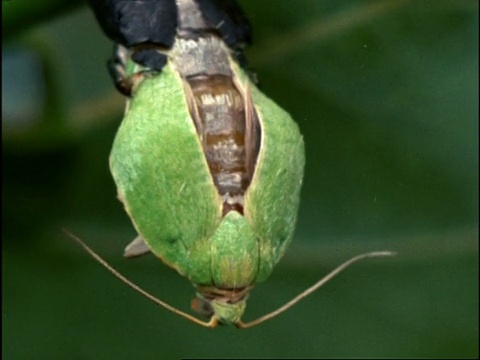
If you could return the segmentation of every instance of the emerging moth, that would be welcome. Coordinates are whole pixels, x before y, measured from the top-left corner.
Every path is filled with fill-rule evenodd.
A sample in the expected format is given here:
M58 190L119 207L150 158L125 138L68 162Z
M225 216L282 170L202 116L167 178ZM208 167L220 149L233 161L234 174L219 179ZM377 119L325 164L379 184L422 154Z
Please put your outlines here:
M244 311L248 294L253 285L267 279L292 239L295 224L304 167L304 143L298 128L289 115L260 92L232 57L231 51L220 37L209 31L192 36L188 29L206 26L194 1L180 1L179 6L178 34L172 47L166 54L168 59L160 74L146 75L133 85L131 98L111 151L110 166L121 199L139 235L125 255L133 255L141 242L157 256L195 284L197 291L196 309L212 319L210 323L239 324ZM144 70L141 66L133 65L126 72L130 77Z
M91 0L99 22L107 35L117 42L117 52L109 67L118 89L129 97L124 118L114 142L110 158L110 167L118 190L118 194L138 233L138 237L126 248L125 256L134 257L150 251L193 283L198 294L193 308L211 320L203 322L155 299L157 303L203 326L214 327L218 324L233 324L242 328L256 325L279 312L245 324L241 320L249 293L255 284L266 280L292 240L296 220L305 161L303 139L296 124L286 112L260 92L243 69L242 45L250 41L250 25L240 9L233 0L167 0L163 1ZM119 278L136 288L84 245L87 250ZM386 255L386 253L372 253L355 258L340 267L332 276L353 262L368 256ZM322 280L298 298L303 297L323 284Z

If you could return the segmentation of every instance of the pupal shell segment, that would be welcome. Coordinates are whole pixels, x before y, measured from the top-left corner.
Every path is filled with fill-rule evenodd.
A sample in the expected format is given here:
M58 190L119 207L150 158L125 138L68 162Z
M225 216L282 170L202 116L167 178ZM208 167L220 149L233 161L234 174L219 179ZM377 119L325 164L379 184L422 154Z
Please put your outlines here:
M251 98L259 118L261 130L261 144L253 178L245 196L244 215L232 210L222 218L222 201L213 182L194 123L189 112L182 80L173 66L168 63L159 75L146 76L136 88L114 142L110 159L111 170L118 189L119 196L136 229L155 255L199 286L214 287L222 289L241 289L266 280L292 240L297 213L304 166L304 143L297 126L288 114L260 92L233 61L231 65L244 96Z

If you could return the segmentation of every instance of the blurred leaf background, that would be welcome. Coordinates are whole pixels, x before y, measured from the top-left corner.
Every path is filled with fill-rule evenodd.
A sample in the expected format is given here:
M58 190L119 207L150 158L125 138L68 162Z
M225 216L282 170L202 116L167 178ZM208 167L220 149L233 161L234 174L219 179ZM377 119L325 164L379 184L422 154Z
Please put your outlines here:
M254 27L254 44L247 52L252 67L257 71L263 91L292 114L304 134L307 150L307 166L295 242L268 282L258 285L251 295L245 319L252 319L281 305L344 260L361 252L386 249L400 252L396 258L368 260L356 265L288 312L256 328L240 331L233 328L202 329L160 309L116 280L60 231L65 227L81 237L123 273L154 294L185 310L194 294L191 284L151 256L129 261L122 259L122 250L136 234L116 197L116 191L108 169L109 150L122 116L124 100L113 88L104 64L113 49L83 1L41 1L12 0L2 2L2 196L2 353L5 359L71 358L76 359L278 358L373 357L434 358L478 358L478 2L473 0L446 1L288 0L240 0Z

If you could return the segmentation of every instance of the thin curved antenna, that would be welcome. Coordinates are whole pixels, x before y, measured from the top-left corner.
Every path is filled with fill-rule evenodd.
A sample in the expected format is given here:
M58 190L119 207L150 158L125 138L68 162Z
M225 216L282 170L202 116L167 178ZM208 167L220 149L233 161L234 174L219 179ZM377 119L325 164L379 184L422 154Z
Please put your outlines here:
M312 286L304 291L281 307L276 310L261 317L255 320L246 323L240 322L235 324L238 328L243 329L252 327L275 317L283 312L287 310L298 302L312 293L325 284L333 278L351 265L357 262L366 258L377 257L390 256L394 256L397 254L395 252L387 251L380 251L378 252L372 252L363 254L356 256L345 262L339 266L327 275Z
M83 247L92 257L109 271L116 277L134 290L138 292L156 304L178 315L199 325L204 327L213 328L218 325L218 320L213 315L209 322L202 321L189 314L186 313L166 303L147 292L131 281L124 276L116 270L82 241L82 240L65 229L62 229L64 233Z

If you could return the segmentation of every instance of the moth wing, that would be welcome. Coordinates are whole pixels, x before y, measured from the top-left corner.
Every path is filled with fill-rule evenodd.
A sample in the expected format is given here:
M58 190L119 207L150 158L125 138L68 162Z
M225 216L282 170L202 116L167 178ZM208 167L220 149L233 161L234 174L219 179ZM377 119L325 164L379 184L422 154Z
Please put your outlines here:
M152 251L150 249L148 246L141 236L137 236L132 242L127 245L124 251L124 257L129 258L137 257L148 253Z

